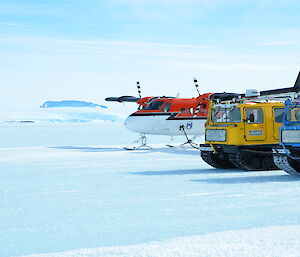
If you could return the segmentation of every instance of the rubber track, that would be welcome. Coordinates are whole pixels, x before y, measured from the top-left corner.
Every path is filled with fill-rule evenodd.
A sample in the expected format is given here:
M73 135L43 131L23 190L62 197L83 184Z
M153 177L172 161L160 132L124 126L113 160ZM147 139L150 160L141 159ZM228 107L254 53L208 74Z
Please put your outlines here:
M201 151L200 156L201 154L202 159L208 164L213 167L219 169L231 169L236 168L230 161L225 159L221 159L218 155L212 152L206 151Z
M259 151L244 149L239 152L240 153L233 154L229 154L229 160L238 168L244 170L255 171L274 170L278 169L273 160L272 153L270 152ZM260 167L255 167L254 165L254 161L255 159L259 159L259 163L261 163Z
M228 157L231 163L237 167L238 169L245 170L251 170L249 166L248 166L244 163L241 161L240 154L238 153L236 154L228 154Z
M282 169L283 170L289 174L295 176L300 176L300 172L296 172L298 171L293 167L293 162L289 161L289 158L287 156L280 154L274 154L273 156L274 162L278 168Z

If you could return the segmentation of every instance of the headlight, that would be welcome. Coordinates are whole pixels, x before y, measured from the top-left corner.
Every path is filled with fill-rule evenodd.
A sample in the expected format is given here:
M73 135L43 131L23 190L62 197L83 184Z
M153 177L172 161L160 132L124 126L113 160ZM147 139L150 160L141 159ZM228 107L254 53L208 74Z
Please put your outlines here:
M285 143L300 143L300 130L282 130L281 137L282 142Z
M222 142L226 141L226 130L222 129L207 129L205 135L205 140L208 141L222 141Z

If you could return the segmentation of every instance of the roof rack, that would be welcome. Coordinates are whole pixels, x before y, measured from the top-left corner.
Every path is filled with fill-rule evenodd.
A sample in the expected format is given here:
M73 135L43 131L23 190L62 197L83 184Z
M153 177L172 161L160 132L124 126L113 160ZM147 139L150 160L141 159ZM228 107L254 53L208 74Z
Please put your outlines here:
M270 100L277 101L283 101L287 99L287 98L291 98L293 99L298 97L299 99L300 85L300 73L299 71L297 78L293 87L268 90L262 91L258 91L254 89L247 90L245 94L233 93L225 93L227 92L219 93L215 93L211 95L210 96L210 100L220 103L221 102L229 102L227 101L233 102L249 100L256 101L272 101Z

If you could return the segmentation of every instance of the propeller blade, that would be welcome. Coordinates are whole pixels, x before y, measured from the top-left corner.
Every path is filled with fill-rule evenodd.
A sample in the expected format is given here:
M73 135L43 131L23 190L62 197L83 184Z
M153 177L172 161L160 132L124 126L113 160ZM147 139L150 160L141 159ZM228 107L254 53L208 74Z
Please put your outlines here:
M140 99L141 97L141 88L138 80L137 83L137 88Z
M198 82L196 78L193 78L194 83L197 91L200 96L200 93L198 87L199 87Z

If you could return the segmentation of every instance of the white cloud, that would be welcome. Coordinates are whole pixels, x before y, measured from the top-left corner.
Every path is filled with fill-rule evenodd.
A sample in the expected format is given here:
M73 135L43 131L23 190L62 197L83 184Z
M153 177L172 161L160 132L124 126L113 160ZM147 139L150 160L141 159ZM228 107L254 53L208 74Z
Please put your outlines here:
M59 58L66 58L74 56L85 56L85 58L95 58L95 56L104 56L108 59L115 60L116 58L124 60L124 64L128 60L134 61L136 65L139 63L146 63L151 66L161 67L165 69L174 70L182 69L186 70L190 69L209 70L255 70L280 69L290 68L290 63L295 63L296 55L290 56L288 55L275 53L263 54L260 51L248 53L248 49L236 49L222 48L211 45L173 44L167 44L147 42L114 41L110 40L76 40L49 38L12 36L0 36L0 48L2 43L13 47L14 55L17 48L20 54L26 52L27 55L55 56ZM298 43L291 41L275 41L273 42L263 43L264 46L278 46Z
M299 46L300 42L300 41L275 41L271 42L267 42L261 44L263 45L266 46L281 46L292 45L296 45L298 44Z
M103 40L75 40L52 38L9 36L1 36L0 37L0 68L3 74L0 79L0 84L6 88L5 94L0 96L0 106L9 105L13 98L24 104L38 105L45 96L54 98L75 99L79 96L87 100L104 99L107 95L135 94L135 80L141 81L146 95L158 94L163 95L176 95L177 92L181 92L183 96L190 96L193 87L187 86L192 77L201 77L200 83L206 87L203 92L210 91L217 92L221 90L242 92L246 88L269 89L287 85L286 81L292 81L300 65L299 54L282 52L275 50L264 53L256 49L238 49L222 48L207 45L179 44L168 44L145 42L138 42ZM28 92L32 92L27 97L23 97Z
M0 26L13 27L27 27L30 26L26 24L16 23L4 22L0 22Z

